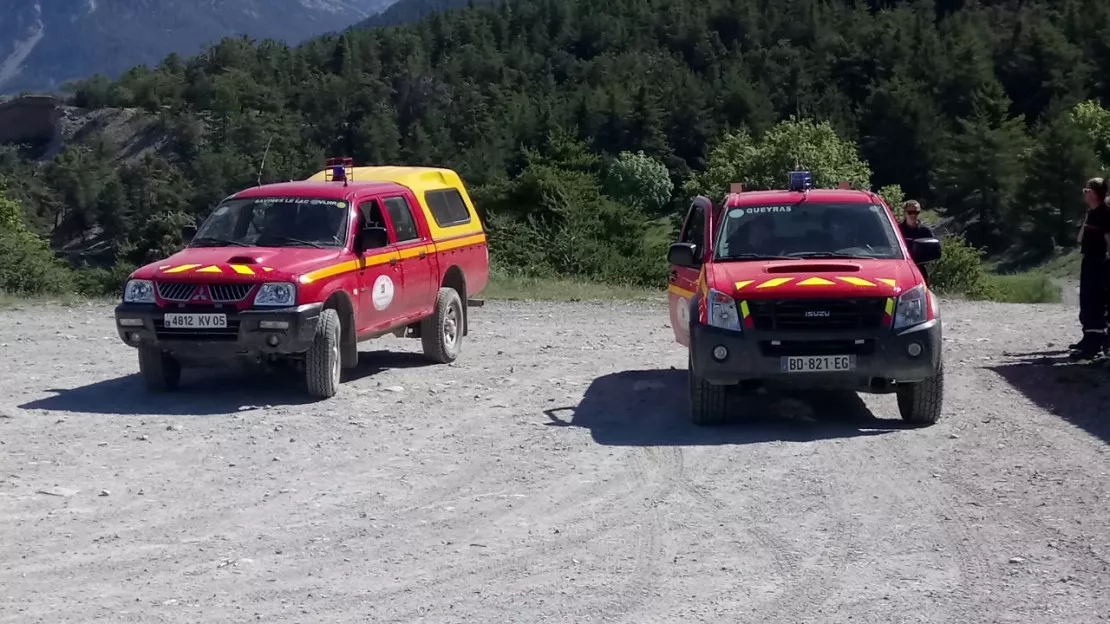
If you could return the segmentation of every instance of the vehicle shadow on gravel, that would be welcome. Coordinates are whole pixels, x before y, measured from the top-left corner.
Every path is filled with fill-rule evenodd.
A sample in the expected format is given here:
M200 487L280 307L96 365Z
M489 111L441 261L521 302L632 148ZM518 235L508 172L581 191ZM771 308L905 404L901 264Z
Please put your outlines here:
M147 390L141 376L133 374L74 388L53 388L45 391L54 395L19 405L21 409L95 414L199 416L221 415L273 406L305 405L321 401L305 394L303 375L292 369L279 369L268 371L229 367L205 369L188 369L183 373L180 386L176 391L168 393L154 393ZM375 351L360 352L358 367L343 371L343 384L355 382L386 370L430 365L421 354L405 352Z
M778 441L807 442L817 440L876 435L911 428L901 420L877 418L855 392L792 392L789 397L781 393L749 394L731 399L730 420L719 426L703 427L692 424L689 417L687 374L685 370L657 370L627 371L604 376L594 380L578 406L544 410L553 425L589 428L595 441L602 445L629 446L735 445Z
M1052 356L1048 351L1038 354L1007 354L1012 360L988 368L1001 376L1006 382L1044 410L1082 429L1110 444L1110 361L1074 362L1066 356Z

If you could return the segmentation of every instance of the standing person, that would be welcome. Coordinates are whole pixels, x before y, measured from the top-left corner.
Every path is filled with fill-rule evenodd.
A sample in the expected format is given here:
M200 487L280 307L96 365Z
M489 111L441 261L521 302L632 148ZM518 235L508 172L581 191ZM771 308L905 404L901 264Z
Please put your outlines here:
M907 200L902 206L904 215L903 219L899 224L900 230L904 239L908 242L914 239L918 239L933 238L934 236L931 230L920 222L921 204L915 200ZM924 265L918 264L918 267L927 286L929 282L929 275Z
M1107 182L1102 178L1091 178L1083 188L1084 200L1088 207L1085 219L1079 234L1079 240L1082 256L1080 282L1080 320L1083 331L1082 339L1070 347L1078 357L1092 357L1107 348L1107 262L1110 249L1110 208L1107 204Z

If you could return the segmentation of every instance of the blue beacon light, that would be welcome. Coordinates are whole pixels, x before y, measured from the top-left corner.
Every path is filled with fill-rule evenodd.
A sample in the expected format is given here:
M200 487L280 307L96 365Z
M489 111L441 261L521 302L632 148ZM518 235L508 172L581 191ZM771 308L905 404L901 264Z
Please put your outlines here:
M811 173L808 171L793 171L789 173L789 185L788 187L790 191L807 191L813 188L813 179Z

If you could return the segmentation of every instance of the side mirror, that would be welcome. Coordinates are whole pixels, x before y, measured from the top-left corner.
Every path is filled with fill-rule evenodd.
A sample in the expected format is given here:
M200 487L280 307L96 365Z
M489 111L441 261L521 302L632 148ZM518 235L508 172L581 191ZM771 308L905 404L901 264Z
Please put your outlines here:
M181 236L183 241L186 245L190 243L195 236L197 232L198 228L194 225L187 225L182 227L181 232Z
M933 238L924 238L909 241L911 256L915 263L920 264L941 259L942 253L942 249L940 240Z
M360 251L364 251L386 247L389 243L388 231L382 227L366 227L361 230L359 237L359 243Z
M690 268L697 268L701 265L697 255L697 244L693 243L672 243L669 249L668 256L668 264Z

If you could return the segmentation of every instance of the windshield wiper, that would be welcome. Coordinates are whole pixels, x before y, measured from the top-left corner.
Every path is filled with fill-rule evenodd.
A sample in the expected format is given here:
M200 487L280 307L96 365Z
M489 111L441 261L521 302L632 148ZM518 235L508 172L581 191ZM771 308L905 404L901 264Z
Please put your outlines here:
M326 248L326 246L314 241L310 241L296 238L286 237L278 237L278 240L298 245L305 245L313 247L322 249Z
M240 246L247 247L251 246L250 244L243 242L214 237L201 237L199 238L194 238L192 242L193 244L200 243L205 245L202 246ZM203 243L211 243L211 245L206 244Z
M857 259L873 259L876 257L872 255L849 254L836 252L798 252L790 254L790 257L795 258L834 258Z
M768 254L748 253L731 254L718 259L722 261L737 260L751 260L774 259L793 259L791 256Z

